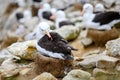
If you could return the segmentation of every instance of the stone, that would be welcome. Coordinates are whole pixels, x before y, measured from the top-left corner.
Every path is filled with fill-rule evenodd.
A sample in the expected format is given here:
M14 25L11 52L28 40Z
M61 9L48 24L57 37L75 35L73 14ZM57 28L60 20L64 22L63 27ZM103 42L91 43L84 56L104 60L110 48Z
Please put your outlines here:
M86 47L92 44L93 40L92 42L92 39L88 38L83 38L82 37L81 42L84 47Z
M19 69L17 69L18 65L14 62L14 59L10 58L8 59L7 59L1 64L0 69L0 73L5 77L10 77L18 74L19 73Z
M10 53L9 52L7 49L4 49L0 51L0 65L1 65L3 61L9 58L14 58L18 59L19 58L15 56Z
M111 8L113 4L114 4L116 0L112 0L108 1L107 0L103 0L103 1L105 5L106 6L104 7Z
M36 27L39 22L39 18L37 17L32 17L30 18L24 18L23 21L24 21L23 24L29 32L33 31L33 30L35 27L35 25Z
M120 72L116 71L107 71L103 69L101 69L95 68L93 71L93 75L95 78L95 80L120 80L120 75L119 77L120 73Z
M91 74L85 71L79 69L75 69L71 71L61 80L90 80Z
M5 37L4 35L3 41L1 45L1 49L7 48L9 46L13 43L17 42L19 39L20 38L16 35L8 31L6 35Z
M39 75L33 79L31 80L57 80L52 74L45 72Z
M102 57L100 56L104 56L100 54L92 54L94 55L90 55L86 57L85 56L83 60L78 62L77 65L78 66L85 68L88 68L86 69L96 67L96 62Z
M76 39L79 35L80 31L81 30L77 27L73 26L64 26L54 31L56 32L62 36L64 38L69 41L72 40Z
M95 49L97 50L90 51L83 54L83 56L84 58L88 56L96 54L100 54L100 50L99 49Z
M28 73L31 69L32 68L26 68L22 70L18 73L21 75L24 75Z
M119 63L119 59L113 57L105 56L103 57L105 58L100 59L102 60L97 61L96 67L102 69L110 70L115 69L116 65Z
M120 38L113 40L107 42L105 46L106 46L106 48L108 55L115 57L120 57Z
M36 55L37 50L36 47L36 40L30 40L32 41L18 42L14 43L6 49L12 54L22 59L29 60L34 60Z
M82 30L79 37L80 37L82 45L85 47L86 47L92 44L93 40L92 42L92 39L87 37L87 30Z
M116 28L120 28L120 22L119 22L114 25ZM120 6L118 7L119 9L120 7ZM117 6L116 7L117 9Z
M65 74L69 72L73 67L72 61L57 59L44 56L39 53L38 53L35 60L35 64L34 71L37 72L35 73L39 75L40 74L44 72L48 72L52 74L53 76L57 77L61 77L65 76Z
M114 69L117 64L119 63L119 59L112 57L109 56L105 54L94 54L86 56L82 57L85 58L83 60L78 62L77 65L78 66L82 67L86 69L92 68L96 67L106 69Z
M107 41L115 39L119 37L119 34L116 28L113 28L110 30L101 31L92 29L88 29L87 36L88 38L92 39L95 44L101 46L105 45ZM110 34L112 35L109 35Z

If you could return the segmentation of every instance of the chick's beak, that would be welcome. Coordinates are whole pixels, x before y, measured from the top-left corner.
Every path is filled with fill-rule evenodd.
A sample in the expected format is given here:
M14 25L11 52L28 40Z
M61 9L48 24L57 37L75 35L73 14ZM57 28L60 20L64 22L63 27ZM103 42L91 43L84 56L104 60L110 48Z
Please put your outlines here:
M81 15L82 17L85 12L85 10L81 10L83 11L80 13L80 17Z
M48 30L47 30L45 31L47 36L50 38L51 38L52 41L52 38Z

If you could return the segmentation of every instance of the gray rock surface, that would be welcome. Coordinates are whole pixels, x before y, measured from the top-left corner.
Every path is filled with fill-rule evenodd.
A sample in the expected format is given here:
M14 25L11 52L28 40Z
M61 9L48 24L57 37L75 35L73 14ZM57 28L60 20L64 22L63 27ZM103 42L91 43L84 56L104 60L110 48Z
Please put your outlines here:
M76 69L71 71L61 80L90 80L91 74L85 71L78 69Z
M33 79L31 80L57 80L52 74L45 72L39 75Z
M32 60L35 59L36 51L37 53L36 46L36 40L30 40L32 41L18 42L14 43L10 46L7 48L10 53L22 59Z
M58 33L62 36L62 37L69 41L69 40L73 40L77 38L79 36L80 30L78 27L72 26L63 26L63 27L56 30L54 31Z
M106 48L108 55L115 57L120 57L120 38L113 40L107 42L106 44Z

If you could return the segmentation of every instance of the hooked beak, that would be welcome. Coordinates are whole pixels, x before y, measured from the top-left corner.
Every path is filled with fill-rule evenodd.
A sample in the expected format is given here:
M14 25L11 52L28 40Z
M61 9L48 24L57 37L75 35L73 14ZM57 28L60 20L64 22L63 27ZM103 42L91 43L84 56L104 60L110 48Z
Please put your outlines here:
M51 20L55 20L55 15L53 15L51 16L50 17Z
M80 17L81 15L82 17L85 12L85 10L81 10L83 11L80 13Z
M47 36L52 40L52 38L48 30L45 31Z

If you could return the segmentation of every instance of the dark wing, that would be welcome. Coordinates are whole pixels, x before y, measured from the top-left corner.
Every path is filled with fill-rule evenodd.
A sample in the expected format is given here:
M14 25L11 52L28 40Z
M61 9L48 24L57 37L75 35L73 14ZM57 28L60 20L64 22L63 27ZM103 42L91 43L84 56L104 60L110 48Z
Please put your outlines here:
M32 0L35 2L42 2L42 0Z
M110 11L111 12L107 12L96 14L95 19L94 17L93 22L97 22L101 24L99 25L103 25L109 23L114 20L120 19L120 16L118 12L114 12Z
M50 38L46 35L40 39L38 43L40 47L41 46L43 48L45 48L46 50L56 53L54 52L58 53L62 53L68 55L66 54L71 54L71 50L74 50L74 48L70 46L66 40L63 40L65 39L61 37L58 33L52 32L50 33L53 39L54 40L48 39Z
M68 21L62 21L59 23L59 27L60 27L67 25L76 25L72 22Z
M94 11L96 12L92 12L95 14L104 13L100 11Z

